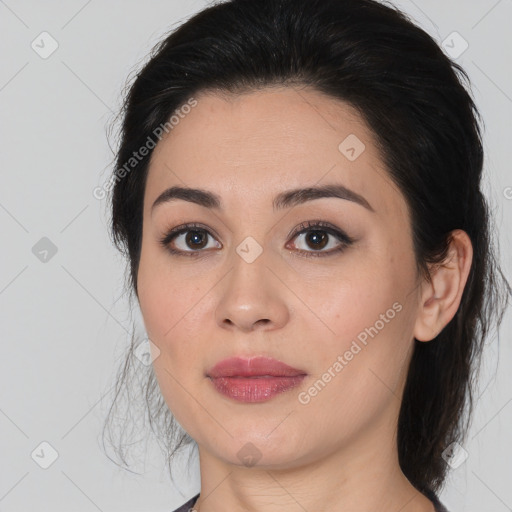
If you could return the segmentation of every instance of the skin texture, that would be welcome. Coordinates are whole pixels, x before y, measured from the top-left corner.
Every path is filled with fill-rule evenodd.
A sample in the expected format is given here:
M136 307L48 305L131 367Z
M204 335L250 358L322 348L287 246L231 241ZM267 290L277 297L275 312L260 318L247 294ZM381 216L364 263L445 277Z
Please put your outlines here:
M317 510L432 512L432 503L412 487L399 468L396 441L396 426L408 365L415 343L431 341L456 314L473 255L467 234L456 230L446 264L434 273L431 285L419 277L415 266L409 213L405 199L388 177L369 128L349 105L307 88L278 87L229 96L211 92L197 95L197 105L159 142L152 155L145 193L142 249L138 277L139 302L149 338L160 351L153 364L162 394L177 420L198 443L201 475L201 495L196 507L202 512L227 510L274 511ZM309 374L300 386L262 403L238 403L216 392L205 372L221 359L234 356L271 356ZM374 211L346 199L322 198L274 212L271 202L280 191L329 183L341 184L363 196ZM307 404L298 400L349 348L358 335L381 319L394 304L402 306L359 351ZM194 221L209 231L198 256L174 255L159 243L169 229ZM151 210L154 200L167 188L175 185L204 188L220 196L223 206L219 211L182 200L164 203ZM341 245L334 235L318 250L304 235L289 236L303 222L328 221L355 241L339 252L326 254ZM352 133L365 145L364 151L352 162L337 147ZM236 248L250 235L263 251L251 264L238 255ZM237 454L248 442L257 447L259 460L253 466L245 466ZM186 243L184 234L171 242L173 248L191 252L197 247Z

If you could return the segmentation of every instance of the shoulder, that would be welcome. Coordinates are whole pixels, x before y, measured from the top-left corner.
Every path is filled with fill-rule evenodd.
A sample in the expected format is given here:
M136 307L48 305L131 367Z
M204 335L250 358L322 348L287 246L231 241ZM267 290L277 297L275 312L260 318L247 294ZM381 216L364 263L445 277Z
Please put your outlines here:
M189 510L193 508L194 504L199 496L199 493L193 497L177 509L176 509L172 512L189 512Z

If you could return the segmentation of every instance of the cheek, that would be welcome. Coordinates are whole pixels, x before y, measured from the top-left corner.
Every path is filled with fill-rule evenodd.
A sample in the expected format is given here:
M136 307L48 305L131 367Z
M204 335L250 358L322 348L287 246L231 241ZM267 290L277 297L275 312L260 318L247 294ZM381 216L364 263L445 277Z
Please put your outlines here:
M400 365L399 354L405 350L407 345L407 333L411 327L400 295L381 282L379 287L374 285L369 288L362 286L346 286L335 294L332 294L320 309L324 323L329 327L330 335L324 337L322 354L318 354L324 366L330 367L338 357L342 355L344 367L358 367L352 378L356 382L363 377L362 367L367 372L372 368L384 370L392 375Z
M205 292L199 286L190 284L191 280L184 277L163 267L160 261L163 257L143 251L138 274L139 304L148 336L160 351L158 356L153 362L154 371L163 397L167 405L179 422L188 426L194 424L193 418L202 413L191 406L190 392L194 393L201 380L203 369L194 365L196 360L200 365L200 349L194 341L195 335L192 329L195 325L201 325L199 317L205 307L201 299Z
M146 247L143 245L138 274L138 291L139 303L148 336L161 350L167 339L171 339L177 326L186 313L189 300L187 296L192 294L190 287L183 287L175 275L171 280L171 274L162 262L163 258L155 249Z
M412 255L408 252L392 254L391 250L368 251L364 257L359 254L332 273L328 282L308 283L307 293L309 309L316 313L321 323L311 315L308 322L310 340L314 339L314 326L324 335L316 337L319 341L315 357L319 363L315 369L317 378L330 379L328 373L337 375L330 380L337 384L327 386L334 400L341 393L355 408L370 396L378 396L382 399L399 389L413 344L412 335L414 323L413 297L411 293L415 274Z
M396 295L384 288L380 290L375 289L373 294L356 294L354 289L347 289L347 293L339 293L332 299L336 306L328 311L323 310L323 320L329 323L335 334L324 339L321 348L311 353L310 361L315 361L313 374L308 387L299 398L301 404L307 403L304 410L308 415L323 417L328 428L338 432L344 432L350 437L366 425L375 422L388 407L397 407L412 345L407 334L411 329L411 322L405 306L397 300Z
M216 277L212 274L203 278L199 277L192 261L183 267L173 266L166 255L150 247L146 252L142 251L138 277L139 303L146 330L149 338L160 349L160 357L155 362L155 366L164 367L181 378L189 379L190 360L202 363L200 351L201 340L205 334L205 322L213 318L212 294L208 294L215 282L210 280Z

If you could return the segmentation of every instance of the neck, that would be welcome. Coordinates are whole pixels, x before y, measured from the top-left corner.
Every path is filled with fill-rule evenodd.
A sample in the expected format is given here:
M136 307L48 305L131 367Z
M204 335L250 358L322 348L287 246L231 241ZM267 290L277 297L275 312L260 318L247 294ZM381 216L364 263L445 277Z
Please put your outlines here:
M396 443L383 442L382 431L359 435L358 439L350 439L345 445L332 450L320 457L316 453L314 459L291 460L281 465L247 467L229 463L217 457L199 444L199 451L201 474L201 493L194 509L199 512L218 512L226 510L235 510L251 512L284 512L301 510L314 510L318 512L354 510L362 512L387 512L394 509L403 512L435 512L432 502L412 486L399 467Z

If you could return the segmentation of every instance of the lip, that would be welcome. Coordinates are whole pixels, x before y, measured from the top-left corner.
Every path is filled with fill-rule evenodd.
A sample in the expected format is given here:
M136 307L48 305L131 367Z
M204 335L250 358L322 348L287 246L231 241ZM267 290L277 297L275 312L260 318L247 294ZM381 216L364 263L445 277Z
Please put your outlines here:
M233 357L220 361L207 372L207 376L217 391L223 395L240 402L261 402L269 400L279 394L298 386L306 376L307 372L292 367L280 361L268 357L258 356L247 359L240 357Z
M215 365L207 372L207 376L212 378L225 377L255 377L259 376L286 377L293 377L301 375L306 375L307 372L292 367L280 361L273 358L260 356L250 358L234 357L222 360Z

